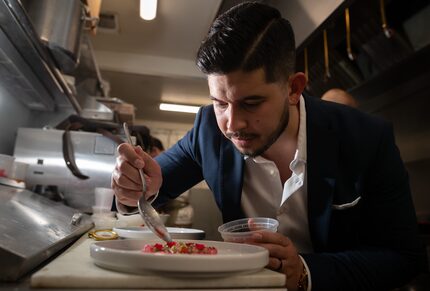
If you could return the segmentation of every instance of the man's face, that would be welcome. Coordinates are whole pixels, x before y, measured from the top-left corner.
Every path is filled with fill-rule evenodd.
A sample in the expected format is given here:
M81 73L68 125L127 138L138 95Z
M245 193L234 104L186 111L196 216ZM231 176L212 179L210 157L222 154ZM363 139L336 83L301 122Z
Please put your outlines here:
M288 92L287 82L283 83L266 83L263 68L249 72L237 71L224 75L209 75L208 80L210 96L213 101L214 109L218 126L225 136L230 139L238 150L243 154L251 156L257 156L262 154L273 144L288 125L289 112L288 105Z

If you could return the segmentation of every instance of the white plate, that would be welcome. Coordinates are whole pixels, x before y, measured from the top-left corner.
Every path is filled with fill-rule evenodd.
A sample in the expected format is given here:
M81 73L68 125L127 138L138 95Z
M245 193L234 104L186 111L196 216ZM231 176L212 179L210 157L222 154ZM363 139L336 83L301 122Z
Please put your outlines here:
M240 273L248 273L260 270L267 265L269 258L269 254L266 249L258 246L244 244L212 241L190 240L181 240L187 242L203 243L207 246L217 247L218 253L214 255L146 253L142 252L144 245L159 242L161 240L144 240L131 239L127 240L102 241L93 243L90 247L90 254L97 266L117 271L140 274L151 273L159 273L164 276L185 277L214 277L229 276Z
M146 239L156 239L158 238L149 228L140 226L135 227L123 227L113 228L113 232L114 231L121 237L125 238ZM203 230L195 229L182 228L172 227L167 227L167 229L173 240L174 239L190 239L199 240L205 238L205 233Z

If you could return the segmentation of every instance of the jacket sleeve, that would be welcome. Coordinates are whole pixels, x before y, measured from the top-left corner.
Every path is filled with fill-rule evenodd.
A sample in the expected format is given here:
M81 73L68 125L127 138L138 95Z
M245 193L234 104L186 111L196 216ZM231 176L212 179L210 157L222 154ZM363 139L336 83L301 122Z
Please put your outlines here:
M161 167L163 179L162 187L160 189L158 198L154 203L155 206L159 206L165 203L167 200L175 198L198 183L203 180L203 176L202 172L198 141L200 133L204 108L201 108L197 114L196 117L193 128L173 146L155 158Z
M417 223L415 212L410 192L408 175L401 159L400 154L395 144L393 130L385 122L374 156L368 157L371 162L368 166L360 184L362 198L357 232L358 242L355 247L342 250L330 251L302 255L310 270L312 281L312 290L387 290L403 285L424 269L427 263L424 250L418 238Z

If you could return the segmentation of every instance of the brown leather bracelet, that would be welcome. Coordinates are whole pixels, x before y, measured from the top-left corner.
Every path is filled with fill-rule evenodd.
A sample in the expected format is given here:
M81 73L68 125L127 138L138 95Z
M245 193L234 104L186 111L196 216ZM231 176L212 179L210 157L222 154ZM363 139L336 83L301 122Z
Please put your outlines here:
M304 264L303 265L303 269L298 282L297 286L297 290L300 291L307 291L308 287L308 273L306 268Z

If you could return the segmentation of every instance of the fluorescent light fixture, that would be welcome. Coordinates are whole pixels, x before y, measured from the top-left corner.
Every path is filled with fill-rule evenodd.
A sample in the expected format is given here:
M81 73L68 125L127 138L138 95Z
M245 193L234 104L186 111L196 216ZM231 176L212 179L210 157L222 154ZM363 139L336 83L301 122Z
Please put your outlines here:
M145 20L152 20L156 17L157 5L157 0L140 0L140 17Z
M165 111L183 112L186 113L197 113L200 107L200 106L185 105L175 104L164 103L160 103L159 109Z

